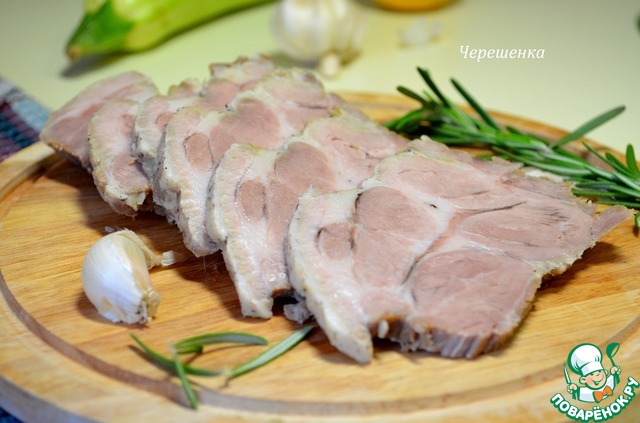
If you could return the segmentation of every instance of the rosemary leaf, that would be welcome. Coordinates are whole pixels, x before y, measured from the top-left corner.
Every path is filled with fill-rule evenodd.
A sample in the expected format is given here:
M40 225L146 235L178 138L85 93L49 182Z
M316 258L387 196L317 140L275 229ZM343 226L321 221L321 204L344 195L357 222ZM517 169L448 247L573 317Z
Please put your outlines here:
M575 157L568 156L560 154L553 152L542 152L538 154L542 159L551 161L552 162L564 165L568 167L577 168L584 168L584 161L580 160Z
M260 367L277 358L292 348L305 338L308 333L312 330L313 326L306 326L294 332L287 337L258 356L250 360L231 369L228 374L229 379L234 378Z
M589 188L601 190L609 190L616 185L608 181L596 180L591 180L587 179L583 180L579 180L578 178L575 178L575 183L576 187L585 188Z
M454 86L462 96L466 99L469 104L487 124L496 129L500 130L500 128L497 124L477 101L454 79L450 80Z
M606 152L605 154L606 162L608 163L617 171L624 174L629 177L632 178L636 177L630 169L626 167L626 165L616 158L612 153Z
M596 155L599 159L608 164L617 171L632 176L632 172L627 169L624 164L619 161L619 160L609 153L606 153L604 156L588 144L584 143L583 144L592 154Z
M391 128L395 128L396 132L405 132L414 133L418 131L422 125L422 122L428 119L428 116L425 116L425 112L421 109L422 110L416 110L394 121L388 123L387 127Z
M572 191L574 195L582 196L587 197L598 197L596 198L605 197L615 197L616 194L611 192L594 189L586 189L574 188Z
M508 125L504 127L506 128L505 129L511 133L520 135L524 135L525 134L516 128Z
M537 155L545 164L552 165L562 168L571 169L581 170L585 170L584 164L580 163L576 163L571 161L559 160L554 159L541 155Z
M260 336L242 332L221 332L217 333L204 334L183 339L175 343L174 345L179 354L190 352L200 352L204 346L219 343L234 343L254 345L265 345L268 343L266 339Z
M424 81L427 85L432 91L439 100L446 106L450 108L452 104L440 91L436 85L431 78L429 71L423 68L418 68L418 72Z
M523 143L518 140L505 140L499 139L496 143L496 145L514 151L518 151L523 152L527 150L531 150L539 152L549 151L545 146L541 146L534 143Z
M528 158L523 155L518 155L500 148L495 148L496 152L505 157L537 168L543 170L560 175L569 176L587 175L591 172L585 169L580 169L570 168L560 164L560 166Z
M640 177L640 170L638 167L634 150L633 146L630 143L627 147L626 152L626 159L627 165L632 174L637 177Z
M463 137L464 136L475 139L479 142L490 143L492 144L497 143L494 139L490 137L485 134L476 132L476 131L465 128L456 127L448 124L444 124L437 128L437 133L443 135L459 137Z
M589 197L610 198L620 202L625 202L629 204L633 203L637 205L631 208L638 208L637 206L640 205L640 202L634 202L633 199L638 197L638 192L622 187L615 185L605 188L591 188L584 186L580 186L576 185L572 192L576 195Z
M196 395L189 381L186 376L185 369L183 364L180 360L177 352L175 348L172 344L169 344L169 348L171 353L175 370L181 382L184 391L186 395L190 405L192 409L197 409L198 405L198 400Z
M554 147L558 147L575 140L585 135L589 132L620 114L625 110L625 106L619 106L601 114L590 120L572 132L564 136L554 143L553 144Z
M640 198L640 180L638 181L637 182L628 177L624 174L620 172L615 171L611 173L613 176L625 185L635 191L635 194L636 198Z
M397 89L399 92L419 102L424 106L428 106L428 102L422 98L419 94L406 87L402 86L398 86Z
M640 202L627 201L615 200L600 199L597 201L601 204L612 205L621 205L629 208L636 209L640 209ZM638 222L638 219L635 219L635 222ZM636 223L636 227L640 228L637 224Z
M610 189L610 191L629 197L631 199L640 199L640 190L635 190L618 185L612 185Z
M452 116L455 119L462 125L468 128L474 127L473 120L467 115L456 105L443 95L433 81L429 73L426 69L418 68L418 72L419 72L423 79L436 96L442 103L446 108L446 109Z

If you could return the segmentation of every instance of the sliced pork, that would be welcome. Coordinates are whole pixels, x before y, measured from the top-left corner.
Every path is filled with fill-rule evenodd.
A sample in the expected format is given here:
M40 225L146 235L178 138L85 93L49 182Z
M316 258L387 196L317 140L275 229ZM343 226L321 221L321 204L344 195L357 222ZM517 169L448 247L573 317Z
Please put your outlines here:
M134 127L134 137L132 145L132 150L138 159L146 176L151 180L157 171L157 156L161 141L167 124L176 111L184 107L192 107L196 106L206 108L206 101L203 97L197 96L190 96L174 98L168 95L157 95L146 100L141 106L136 116Z
M170 86L167 91L167 97L175 99L184 98L198 96L202 89L202 83L194 78L189 78L180 82L179 84Z
M133 100L123 99L110 100L97 111L91 119L88 129L89 136L88 140L94 182L102 198L118 213L129 216L135 216L139 210L152 210L153 206L149 181L131 148L134 136L134 123L141 104Z
M185 245L197 256L207 255L218 250L219 246L205 231L205 214L208 207L208 186L214 170L225 151L236 142L275 149L292 136L302 130L308 121L326 116L334 105L339 104L339 100L334 96L325 93L321 84L311 73L301 70L275 69L252 88L238 93L224 111L210 110L196 107L182 108L171 118L166 127L158 159L158 172L152 183L154 202L163 209L169 221L176 222L183 235Z
M513 164L498 160L484 161L425 139L413 142L408 150L384 160L378 165L374 176L363 183L361 188L330 193L308 192L303 196L290 224L287 240L287 256L291 284L306 300L308 307L335 347L359 362L370 362L373 352L372 337L387 338L400 343L405 350L424 350L450 357L473 357L496 348L513 333L527 312L543 277L563 272L604 234L629 216L628 209L614 206L595 216L595 206L571 195L570 187L546 179L527 176Z
M157 169L157 154L164 131L166 125L176 111L185 107L200 107L204 109L222 110L231 102L238 92L251 88L263 77L274 69L274 64L270 59L264 56L241 57L229 64L210 64L210 77L204 85L198 84L193 80L187 80L177 86L171 87L167 95L157 95L144 102L138 114L135 124L135 135L133 147L135 153L141 162L144 172L150 179L154 177Z
M210 77L203 89L202 96L208 99L213 107L219 109L225 108L235 97L238 93L252 88L265 76L275 70L275 64L269 57L262 55L257 55L249 57L242 56L231 63L214 63L209 65Z
M122 98L137 101L141 101L156 93L157 88L148 77L137 72L126 72L97 82L91 85L77 95L59 109L50 115L40 136L40 140L46 143L71 160L90 170L91 166L88 142L88 124L93 115L109 100Z
M307 125L302 134L292 137L277 151L237 143L224 153L211 181L208 223L209 234L215 242L221 245L227 269L232 277L240 299L243 315L266 318L272 315L273 297L292 292L288 278L284 252L286 230L299 198L310 187L327 191L354 188L373 174L373 169L378 162L407 146L406 140L372 121L336 108L330 117L314 120Z

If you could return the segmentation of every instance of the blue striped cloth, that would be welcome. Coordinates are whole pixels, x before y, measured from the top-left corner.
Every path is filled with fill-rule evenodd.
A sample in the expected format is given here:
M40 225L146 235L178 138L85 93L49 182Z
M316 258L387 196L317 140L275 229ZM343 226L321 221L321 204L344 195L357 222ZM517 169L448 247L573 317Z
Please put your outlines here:
M43 127L49 113L49 111L32 98L10 82L0 76L0 163L13 154L37 141L39 137L39 133Z
M39 137L39 133L43 127L49 113L47 109L27 95L20 89L0 76L0 163L13 154L37 141ZM19 420L0 407L0 423L21 423Z
M13 416L9 414L4 410L0 407L0 423L21 423L21 421L17 419Z

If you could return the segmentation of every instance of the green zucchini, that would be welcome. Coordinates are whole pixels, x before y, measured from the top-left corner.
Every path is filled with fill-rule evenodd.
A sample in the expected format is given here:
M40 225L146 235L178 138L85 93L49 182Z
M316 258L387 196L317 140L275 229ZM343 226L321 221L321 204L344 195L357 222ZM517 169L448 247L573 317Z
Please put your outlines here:
M72 60L91 55L141 51L156 46L170 37L203 22L243 8L266 3L273 0L85 0L83 18L72 34L66 45L66 54Z

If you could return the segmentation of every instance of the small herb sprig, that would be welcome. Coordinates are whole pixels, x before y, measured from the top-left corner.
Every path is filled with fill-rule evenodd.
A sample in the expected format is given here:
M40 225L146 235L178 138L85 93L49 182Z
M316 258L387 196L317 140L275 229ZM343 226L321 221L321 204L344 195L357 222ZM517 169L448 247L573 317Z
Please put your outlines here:
M219 343L233 343L253 345L267 345L267 341L263 337L242 332L225 332L199 335L168 344L171 357L167 357L157 352L144 343L138 336L133 333L129 334L137 344L150 358L154 363L163 369L177 375L180 380L190 406L195 410L198 406L197 395L193 389L187 375L210 376L225 376L227 380L237 377L260 367L279 357L291 349L304 339L313 327L307 326L295 331L284 339L255 357L245 362L228 369L214 370L205 369L186 364L180 359L179 355L192 353L199 354L203 352L204 346Z
M451 145L488 148L495 155L562 176L574 184L573 191L575 195L588 197L602 204L621 205L640 211L640 174L633 146L628 144L624 162L607 152L603 155L584 142L584 147L609 166L609 171L592 164L584 158L573 153L564 148L568 143L579 139L589 132L624 112L624 106L614 108L590 120L572 132L555 141L546 140L534 134L526 134L513 127L501 127L491 116L456 80L452 79L452 83L478 117L468 114L443 94L433 81L428 71L418 67L418 72L430 90L424 90L421 95L403 86L398 87L399 92L419 102L421 106L386 124L393 131L415 137L426 135L436 141ZM640 213L635 214L635 226L640 229Z

